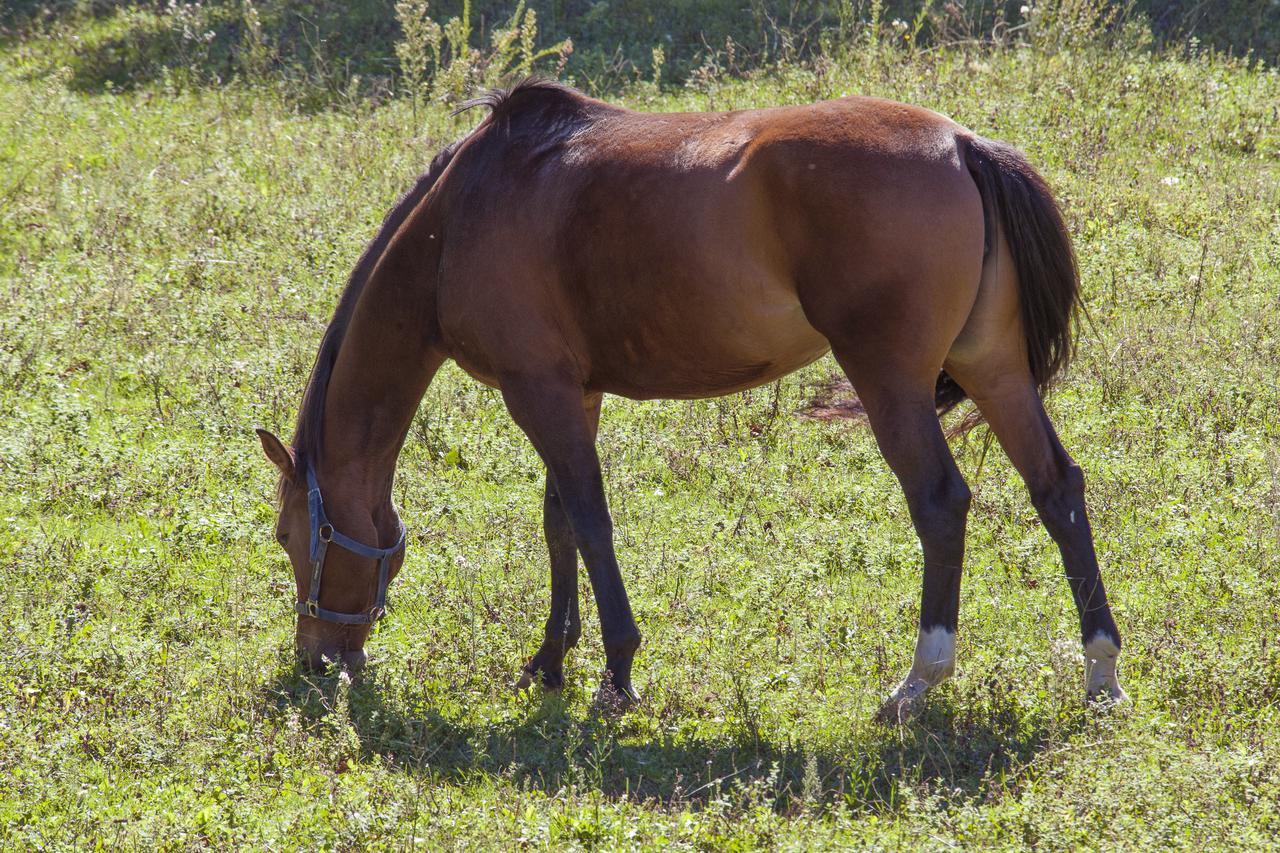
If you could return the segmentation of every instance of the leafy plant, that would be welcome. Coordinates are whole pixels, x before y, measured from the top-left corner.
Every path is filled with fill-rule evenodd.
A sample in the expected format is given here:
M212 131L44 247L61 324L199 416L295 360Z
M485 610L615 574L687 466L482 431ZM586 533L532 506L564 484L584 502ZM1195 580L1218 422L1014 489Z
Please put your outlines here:
M573 49L570 38L540 50L536 47L538 28L536 11L519 2L506 25L493 30L487 52L472 46L473 32L470 2L464 2L461 14L440 25L429 15L427 0L400 0L394 9L404 35L395 48L408 90L445 103L455 103L478 87L493 87L507 77L530 75L539 61L554 56L559 60L555 72L560 73Z

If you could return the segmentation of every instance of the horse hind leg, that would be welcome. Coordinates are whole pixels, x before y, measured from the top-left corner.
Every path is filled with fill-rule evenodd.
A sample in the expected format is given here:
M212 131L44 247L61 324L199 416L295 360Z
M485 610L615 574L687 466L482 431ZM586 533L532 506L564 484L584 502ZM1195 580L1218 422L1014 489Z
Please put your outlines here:
M948 362L947 369L973 399L1028 488L1033 505L1060 550L1067 579L1077 608L1085 657L1085 686L1088 699L1120 703L1128 699L1118 679L1117 664L1122 642L1110 610L1096 555L1085 500L1083 472L1063 447L1044 408L1020 347L1010 347L1006 358L991 352L985 359L962 363Z
M834 352L862 401L881 452L901 484L923 553L923 576L917 640L911 669L883 704L877 716L883 722L901 722L917 714L927 692L954 674L956 633L970 491L954 461L935 412L933 383L927 370L904 371L888 369L854 348L839 348Z

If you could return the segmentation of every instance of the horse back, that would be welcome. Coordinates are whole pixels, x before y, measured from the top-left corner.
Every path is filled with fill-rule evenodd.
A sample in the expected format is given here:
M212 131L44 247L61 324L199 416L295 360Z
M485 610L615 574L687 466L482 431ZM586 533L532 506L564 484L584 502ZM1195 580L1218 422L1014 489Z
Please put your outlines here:
M955 267L953 239L937 253L924 250L949 219L976 217L976 231L961 238L981 269L981 205L956 153L956 125L926 110L874 99L849 98L810 106L708 114L646 114L624 111L565 92L565 101L496 116L458 156L460 176L449 213L439 301L442 327L461 352L463 366L488 382L517 365L573 371L587 387L635 397L711 396L766 382L823 355L833 329L872 308L884 313L890 291L907 312L915 301L900 285Z

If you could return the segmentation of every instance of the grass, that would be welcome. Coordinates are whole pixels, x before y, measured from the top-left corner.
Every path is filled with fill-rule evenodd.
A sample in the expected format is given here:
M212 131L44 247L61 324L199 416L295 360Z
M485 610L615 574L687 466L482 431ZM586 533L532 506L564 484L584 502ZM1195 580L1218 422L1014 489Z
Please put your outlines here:
M920 722L891 730L870 721L878 700L909 665L919 587L918 550L899 490L864 426L794 416L836 370L829 359L750 394L703 402L606 402L600 440L622 564L646 640L635 673L646 704L618 722L588 712L603 656L584 583L586 630L562 697L510 691L516 668L537 645L547 605L539 462L493 393L447 367L429 389L403 458L395 493L410 531L408 564L369 648L374 662L364 681L302 677L292 668L291 572L271 537L273 476L250 429L260 423L287 435L316 345L347 272L388 206L437 150L477 119L399 100L301 112L266 88L226 87L82 94L21 43L0 53L0 622L0 843L7 847L644 847L1261 847L1280 834L1280 190L1280 77L1273 71L1203 54L1147 53L1132 45L908 51L862 45L734 80L707 75L678 90L638 83L613 97L639 109L731 109L866 92L921 103L1025 149L1058 190L1078 245L1088 314L1079 359L1049 406L1065 442L1086 469L1100 556L1126 642L1122 676L1135 702L1127 712L1102 716L1083 709L1076 622L1056 552L1002 454L984 454L982 429L954 449L975 491L956 680L937 692Z

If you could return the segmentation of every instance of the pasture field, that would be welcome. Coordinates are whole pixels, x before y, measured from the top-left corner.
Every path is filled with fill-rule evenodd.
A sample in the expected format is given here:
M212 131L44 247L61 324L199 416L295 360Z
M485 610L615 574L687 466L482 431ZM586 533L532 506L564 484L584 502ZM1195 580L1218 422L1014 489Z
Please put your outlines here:
M689 848L1261 848L1280 836L1280 79L1275 70L1194 50L1153 52L1127 36L1088 42L910 50L861 39L792 64L662 88L642 81L605 94L637 109L732 109L863 93L920 103L1024 149L1057 190L1076 240L1085 291L1079 357L1048 406L1067 446L1084 466L1101 561L1125 642L1121 675L1133 704L1110 714L1084 708L1077 622L1057 554L1012 469L981 426L953 446L974 492L955 681L936 691L919 721L893 729L873 723L873 710L910 664L920 584L919 551L899 488L862 423L798 417L837 370L829 357L776 385L709 402L605 402L600 442L620 557L645 641L634 672L645 703L619 720L589 711L604 655L584 583L584 635L562 696L511 690L517 668L537 646L548 603L540 463L494 393L447 366L428 391L403 456L395 493L411 537L363 678L302 676L292 664L292 576L272 537L274 475L251 430L260 424L287 436L319 338L351 266L390 205L437 150L481 118L422 101L362 99L306 111L269 86L165 87L84 94L43 58L50 45L10 40L0 50L0 846L7 848Z

